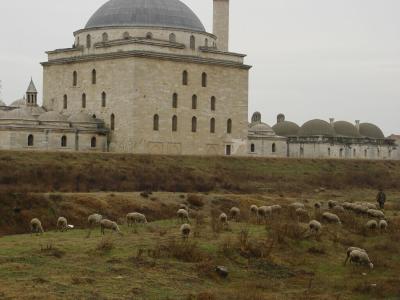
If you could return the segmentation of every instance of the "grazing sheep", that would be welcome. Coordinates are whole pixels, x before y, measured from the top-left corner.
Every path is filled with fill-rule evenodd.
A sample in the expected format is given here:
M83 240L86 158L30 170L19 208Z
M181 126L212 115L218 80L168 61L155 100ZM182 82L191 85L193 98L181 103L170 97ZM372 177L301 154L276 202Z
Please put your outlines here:
M380 230L382 231L386 231L388 227L388 222L385 220L380 220L378 225Z
M289 207L295 210L300 208L305 209L305 208L304 204L299 202L295 202L295 203L290 204Z
M368 214L368 209L369 211L368 207L358 204L354 204L356 205L353 205L353 211L358 214L364 215Z
M250 209L251 214L256 216L258 211L258 207L256 205L252 205L251 204Z
M62 232L68 229L68 223L66 218L64 217L59 217L57 223L57 230L60 230Z
M189 222L189 214L187 210L183 209L179 209L177 212L177 216L183 224L184 221Z
M102 216L102 215L97 214L93 214L89 216L88 219L89 226L92 227L96 225L100 224L101 221L103 217Z
M38 234L37 235L45 233L44 232L40 219L35 218L31 220L30 224L31 234L34 233Z
M231 218L235 220L236 221L238 221L240 216L240 209L236 207L232 207L230 210L230 214Z
M281 212L282 208L280 205L272 205L271 208L273 214L277 213L279 214Z
M311 233L313 233L317 234L321 231L322 227L321 223L316 220L313 220L309 222L309 226L308 226Z
M341 224L340 218L335 214L327 212L324 212L322 216L323 220L327 221L328 223L332 223Z
M374 230L378 228L378 222L374 220L369 220L366 224L366 228L370 230Z
M377 206L375 204L369 203L364 203L364 206L368 207L368 209L377 209Z
M367 251L361 248L355 247L349 247L346 252L347 255L344 263L345 266L350 257L351 252L356 250L359 251L367 253L365 252Z
M385 219L385 215L382 211L374 209L370 209L368 210L367 211L368 215L371 217L382 219Z
M191 226L188 224L183 224L180 228L180 230L183 240L188 240L191 230Z
M338 205L336 201L332 200L329 200L328 202L328 206L331 210L332 209L336 206Z
M345 211L343 207L339 205L337 205L333 207L332 210L333 212L337 214L340 213L344 213Z
M316 209L320 209L322 206L320 202L316 202L314 205L315 210Z
M342 205L345 210L352 210L353 208L353 204L348 202L344 202Z
M219 221L222 225L224 227L228 225L228 217L225 213L221 213L219 217Z
M179 209L183 209L187 211L189 210L188 205L184 203L182 203L179 205Z
M118 234L122 235L122 234L117 223L109 220L107 219L103 219L100 221L101 233L103 235L105 235L105 229L108 229L118 233Z
M297 216L300 222L300 220L303 220L305 219L309 220L309 216L308 211L302 208L299 208L295 211Z
M353 263L361 265L366 265L370 267L372 270L374 267L368 255L365 251L354 250L350 253L350 257L349 259L350 263Z
M136 224L139 223L147 224L147 220L145 215L137 212L133 212L135 213L128 213L126 217L128 227L131 227Z
M267 216L272 216L272 208L268 206L262 206L258 208L258 221L260 221L262 219L266 220L267 218Z

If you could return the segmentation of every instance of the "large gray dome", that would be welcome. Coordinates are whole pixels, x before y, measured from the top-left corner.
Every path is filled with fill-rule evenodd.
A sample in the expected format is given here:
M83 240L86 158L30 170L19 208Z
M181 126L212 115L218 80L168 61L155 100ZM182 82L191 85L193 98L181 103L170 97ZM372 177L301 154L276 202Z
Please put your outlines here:
M89 20L85 28L110 27L137 26L150 26L174 28L186 29L205 32L205 28L199 19L188 6L178 0L110 0L97 10L93 16Z

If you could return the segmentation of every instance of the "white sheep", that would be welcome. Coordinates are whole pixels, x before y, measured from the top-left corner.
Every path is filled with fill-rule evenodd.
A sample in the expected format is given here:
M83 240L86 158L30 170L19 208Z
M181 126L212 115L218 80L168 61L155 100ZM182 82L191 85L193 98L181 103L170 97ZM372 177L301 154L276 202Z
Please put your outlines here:
M250 207L250 211L252 215L257 216L258 208L256 205L251 205Z
M307 210L302 208L298 208L297 210L296 208L296 212L295 210L297 216L299 220L305 219L309 219L309 215Z
M339 205L337 205L333 207L332 210L333 212L337 214L340 213L344 213L345 211L343 207Z
M380 220L378 225L380 230L382 231L386 231L388 227L388 222L385 220Z
M310 221L308 226L311 233L313 233L317 234L321 231L322 227L322 224L316 220L311 220L313 221Z
M107 219L103 219L100 221L101 233L103 235L105 235L105 229L108 229L113 231L121 235L123 235L122 234L117 223L109 220Z
M238 221L240 216L240 209L236 207L232 207L230 210L230 214L231 218L235 220L236 221Z
M378 222L375 220L370 220L365 224L367 225L365 225L367 229L372 230L374 230L378 228Z
M64 231L68 229L68 223L66 218L64 217L59 217L57 223L57 230Z
M331 210L333 208L337 205L338 205L336 201L332 200L329 200L328 202L328 206Z
M126 217L128 227L130 227L138 223L148 224L146 223L148 223L145 215L137 212L133 212L135 213L128 213Z
M258 208L258 221L262 220L262 219L266 220L268 216L272 216L272 208L269 206L262 206Z
M320 202L316 202L315 204L314 202L314 208L316 209L320 209L322 206Z
M179 209L183 209L187 211L189 210L189 209L188 205L184 203L182 203L179 205Z
M300 208L305 209L305 208L304 204L299 202L294 202L296 203L292 203L288 206L291 208L295 210Z
M366 250L358 247L349 247L348 249L347 247L346 254L347 254L346 257L344 264L345 266L350 257L351 252L356 250L359 251L366 252Z
M177 212L177 216L183 224L184 221L189 222L189 214L187 210L183 209L179 209Z
M276 215L274 214L278 214L282 211L282 207L279 205L272 205L271 208L273 214Z
M34 233L39 234L43 234L44 232L42 225L40 220L36 218L35 218L31 220L30 224L31 234Z
M342 207L346 210L352 210L353 208L353 203L345 202L343 204L342 202Z
M378 218L381 219L385 219L385 215L382 211L374 209L368 209L367 212L370 217Z
M221 213L219 217L219 221L222 225L224 227L228 225L228 217L225 213Z
M341 223L341 221L339 217L335 214L327 212L325 212L324 214L323 212L322 218L326 221L330 223L342 224Z
M180 228L180 230L183 240L188 240L189 236L191 232L191 228L190 224L183 224Z
M366 265L370 267L372 270L374 267L366 251L354 250L350 252L349 259L350 263L353 263L362 265Z
M89 216L88 219L89 226L92 227L96 225L99 225L101 220L103 219L102 215L98 214L93 214Z

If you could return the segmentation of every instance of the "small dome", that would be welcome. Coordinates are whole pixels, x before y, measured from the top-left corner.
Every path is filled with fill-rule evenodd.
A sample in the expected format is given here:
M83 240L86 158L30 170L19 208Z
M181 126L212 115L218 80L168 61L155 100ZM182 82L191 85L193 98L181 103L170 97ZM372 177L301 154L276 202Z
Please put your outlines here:
M16 100L13 102L12 102L10 106L13 107L22 107L26 106L26 100L25 98L21 98L21 99Z
M377 126L373 124L369 123L361 123L360 126L360 134L365 137L375 139L385 139L385 137L381 129Z
M335 132L333 127L327 122L322 120L317 119L306 122L300 129L299 132L299 136L332 136L330 137L335 136Z
M179 0L110 0L98 9L89 20L84 28L113 27L139 26L142 27L161 27L185 29L205 32L205 28L199 19L190 8Z
M355 125L354 125L349 122L345 121L338 121L334 123L334 127L336 135L338 136L349 137L358 138L361 136L360 135Z
M44 122L68 122L68 120L66 116L60 114L60 113L53 111L43 113L39 118L39 121Z
M36 120L36 119L32 114L32 112L28 109L24 107L22 108L20 108L9 111L5 113L2 117L3 119L14 120L30 120L28 121Z
M272 129L268 124L260 122L258 122L250 124L249 132L253 134L264 135L275 135L274 131Z
M76 114L71 115L68 119L69 122L74 123L90 123L94 124L98 123L97 120L88 114L86 113L81 112Z
M296 123L288 121L281 121L273 126L272 128L275 133L279 136L286 137L293 136L297 136L300 128Z

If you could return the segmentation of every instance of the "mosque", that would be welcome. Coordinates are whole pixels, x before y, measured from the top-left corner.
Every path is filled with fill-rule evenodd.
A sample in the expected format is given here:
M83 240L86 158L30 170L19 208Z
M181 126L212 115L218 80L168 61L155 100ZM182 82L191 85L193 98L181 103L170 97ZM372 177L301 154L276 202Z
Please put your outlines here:
M36 86L31 81L24 97L8 106L0 102L0 149L23 150L81 151L181 155L227 155L268 157L382 159L400 159L395 139L386 138L378 127L372 124L313 120L301 126L286 120L284 115L279 115L273 128L262 122L260 113L255 113L249 124L248 112L249 67L244 60L246 55L229 51L229 0L213 0L213 33L207 32L201 21L189 7L179 0L109 0L91 16L84 28L74 32L74 43L72 47L47 51L48 59L43 63L43 107L38 106Z

